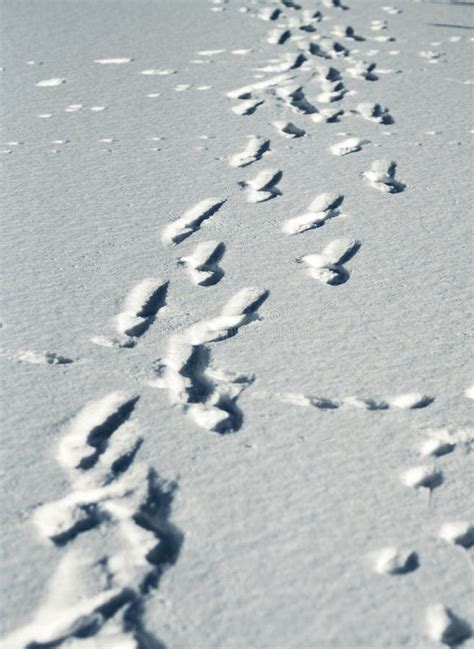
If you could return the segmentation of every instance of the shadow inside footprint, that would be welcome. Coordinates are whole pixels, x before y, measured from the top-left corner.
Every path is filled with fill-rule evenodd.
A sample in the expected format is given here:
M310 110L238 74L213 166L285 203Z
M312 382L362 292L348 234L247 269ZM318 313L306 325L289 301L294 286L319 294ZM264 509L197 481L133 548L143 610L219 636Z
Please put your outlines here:
M402 575L410 573L416 570L420 565L419 558L416 552L412 552L407 556L405 563L392 571L392 575Z

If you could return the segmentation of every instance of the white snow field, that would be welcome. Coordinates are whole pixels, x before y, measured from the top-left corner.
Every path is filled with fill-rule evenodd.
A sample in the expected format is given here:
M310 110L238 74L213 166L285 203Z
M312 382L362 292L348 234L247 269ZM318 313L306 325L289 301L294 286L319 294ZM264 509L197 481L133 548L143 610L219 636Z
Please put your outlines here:
M2 228L2 408L1 649L399 649L474 648L474 582L473 359L469 344L472 264L472 177L473 1L436 0L264 0L4 0L1 25L2 132L0 137Z

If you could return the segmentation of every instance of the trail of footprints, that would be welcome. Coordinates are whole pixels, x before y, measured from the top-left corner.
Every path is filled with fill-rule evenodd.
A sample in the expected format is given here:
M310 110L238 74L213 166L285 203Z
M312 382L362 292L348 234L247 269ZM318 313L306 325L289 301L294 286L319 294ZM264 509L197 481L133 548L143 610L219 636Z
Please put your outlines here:
M355 396L348 396L341 399L337 399L301 393L296 393L288 392L286 393L275 393L274 397L281 402L303 407L312 407L322 410L331 410L351 408L355 408L370 411L407 410L415 410L427 407L434 401L434 397L420 393L405 393L381 399L370 397L366 398ZM254 393L255 398L267 398L266 393Z
M139 428L132 419L139 397L115 391L83 407L64 430L57 449L56 458L69 477L70 493L60 500L36 508L33 519L40 536L62 550L62 555L50 581L46 598L34 615L32 622L5 639L5 648L73 646L83 638L88 638L91 647L127 647L139 649L146 646L155 646L158 641L146 629L143 619L148 597L158 585L163 572L177 560L182 542L182 536L169 519L175 485L162 481L154 470L135 461L142 441ZM96 529L102 533L97 554L77 544L80 536L92 533Z
M474 428L454 429L441 428L427 431L427 436L418 446L418 453L424 460L424 464L419 464L405 470L400 476L402 484L417 491L427 491L430 497L433 490L443 485L445 477L442 466L432 460L439 460L457 449L468 454L474 447ZM426 607L424 623L426 635L432 640L450 647L461 644L472 635L472 630L468 623L444 604L438 603ZM389 546L374 553L372 557L374 570L380 574L395 575L404 575L422 567L422 559L416 551ZM466 520L456 520L443 523L435 534L441 542L456 548L461 552L468 552L474 545L474 523Z
M261 8L255 13L258 18L275 24L268 33L267 42L279 48L289 44L297 49L290 52L285 51L258 71L268 73L286 73L228 93L228 97L252 102L252 106L261 106L268 101L274 101L289 111L314 124L336 121L352 115L383 126L395 123L389 108L379 103L361 102L350 112L339 105L351 92L344 80L342 70L322 62L336 59L345 64L347 77L362 82L376 82L380 76L375 62L355 60L345 43L365 41L365 36L356 33L351 26L336 26L330 33L344 43L318 33L322 13L303 11L298 19L293 14L302 9L296 2L282 0L281 5ZM373 411L396 409L409 410L428 407L434 397L416 393L408 393L385 399L347 397L340 401L329 398L287 393L275 396L283 401L299 406L330 410L355 407ZM335 239L325 246L320 253L301 256L297 261L303 263L311 277L328 286L343 284L350 278L347 265L362 245L357 239ZM333 192L327 192L317 196L302 215L289 217L282 225L283 234L294 235L318 228L339 215L344 196ZM442 604L434 604L425 610L425 634L434 641L450 646L460 643L472 635L469 626L450 609ZM377 573L391 575L406 575L420 568L420 559L417 552L389 546L373 554L373 566ZM398 194L407 186L396 178L396 162L378 158L362 175L370 187L386 194ZM443 472L436 465L430 463L406 469L399 478L408 488L433 490L443 483ZM439 532L440 539L467 549L474 543L474 526L465 520L445 523ZM423 442L420 453L423 457L441 457L455 449L453 438L434 435ZM370 143L369 138L352 136L330 146L329 152L340 157L359 152ZM280 136L296 139L307 135L308 128L290 121L280 120L273 124ZM323 6L345 12L350 8L338 0L323 0ZM387 30L386 20L373 20L370 26L372 33ZM273 170L262 171L257 189L264 187L263 182L272 177ZM380 42L395 40L390 36L372 37ZM398 9L388 6L383 9L390 14L398 13Z
M7 639L12 647L74 646L82 638L92 639L90 646L137 647L161 645L145 628L143 614L151 591L159 586L160 577L178 558L184 535L170 521L175 485L162 481L153 469L136 462L143 439L133 416L140 396L115 392L84 406L64 430L55 457L69 475L70 493L60 500L37 508L33 518L39 534L62 550L62 558L51 580L45 600L31 622ZM350 49L355 42L396 40L382 33L388 28L386 20L373 20L369 29L378 36L358 34L350 25L335 25L328 35L321 29L323 18L344 17L350 8L340 0L322 0L322 6L335 14L325 17L320 10L306 10L293 0L276 0L258 8L252 2L245 13L270 24L266 39L279 53L254 70L263 78L226 93L235 114L249 120L268 103L296 116L297 124L286 117L272 122L273 135L297 141L311 133L312 128L351 117L385 126L395 122L388 108L379 103L362 102L350 111L342 103L354 93L347 79L361 83L378 81L376 62L355 59ZM206 318L170 336L165 357L155 364L156 377L147 384L166 390L171 404L199 427L222 434L238 430L244 421L237 397L256 380L252 374L238 374L212 366L212 347L238 334L240 329L260 320L259 310L270 294L265 288L245 287L232 296L217 315ZM107 347L132 348L145 335L166 306L168 280L150 277L139 282L128 294L113 321L114 336L97 336L91 341ZM269 135L250 134L242 149L227 160L230 167L238 169L259 165L251 178L239 182L245 202L256 205L279 197L283 169L259 168L273 145ZM337 399L294 393L272 395L285 403L328 411L353 407L370 411L413 410L430 406L434 397L413 392L381 399L350 396ZM359 240L335 238L330 243L314 246L320 251L297 258L311 278L330 287L345 284L351 275L348 265L362 246ZM226 243L218 240L202 240L176 260L198 290L208 289L225 278L223 265ZM210 219L218 225L227 197L213 197L201 200L163 228L160 238L164 246L179 246L202 229ZM345 197L336 190L317 194L302 214L291 215L279 226L284 235L301 234L319 228L340 216ZM425 611L426 634L433 640L451 646L470 636L469 626L444 604L434 604ZM406 575L423 565L416 550L386 546L372 555L373 570L382 575ZM438 432L429 435L419 448L420 457L437 460L460 446L473 444L471 431ZM368 186L390 195L402 192L406 186L396 178L396 162L379 159L362 174ZM431 461L405 469L399 480L410 489L431 491L443 484L443 470ZM467 521L447 521L437 533L443 542L465 551L474 545L474 525ZM99 530L107 530L107 539L115 539L96 557L76 546L82 536ZM370 142L368 138L353 136L333 144L329 152L339 157L361 151ZM96 59L98 65L120 65L132 61L124 58ZM37 82L39 87L54 87L66 83L66 79L56 78ZM147 76L173 74L174 70L148 69L140 73ZM225 11L225 0L211 0L211 11ZM66 362L52 357L27 362L55 363ZM400 11L388 5L383 11L393 16Z
M286 109L316 124L336 121L352 115L382 125L392 124L394 119L388 108L379 103L361 102L352 110L346 110L339 105L352 91L345 83L343 69L333 66L332 61L339 61L350 79L373 82L377 81L376 62L355 59L350 50L349 43L366 41L366 37L358 33L349 25L336 25L328 36L319 30L323 16L320 11L303 10L297 3L280 2L256 9L249 7L249 14L271 24L266 41L276 47L280 54L255 70L272 75L226 93L229 99L242 102L232 107L236 113L249 115L269 101L282 105ZM360 247L360 242L334 239L321 253L306 255L300 258L313 277L330 286L344 283L350 276L345 264ZM339 213L337 198L332 204L324 205L326 197L330 200L337 195L329 192L316 197L305 214L288 218L282 226L283 233L295 234L319 227ZM254 177L239 184L245 189L246 201L254 203L263 202L279 196L281 192L277 184L283 172L277 169L264 169ZM376 159L363 175L369 186L385 193L394 194L404 191L405 185L395 178L396 162ZM242 166L256 162L261 155L261 142L267 138L252 135L246 150L230 159L231 166ZM372 141L365 137L353 136L330 145L330 153L340 157L360 151ZM298 123L282 119L273 123L278 136L295 139L303 137L309 132ZM387 29L387 21L381 20L371 22L370 30L378 32ZM326 7L346 11L350 8L336 2L327 2Z

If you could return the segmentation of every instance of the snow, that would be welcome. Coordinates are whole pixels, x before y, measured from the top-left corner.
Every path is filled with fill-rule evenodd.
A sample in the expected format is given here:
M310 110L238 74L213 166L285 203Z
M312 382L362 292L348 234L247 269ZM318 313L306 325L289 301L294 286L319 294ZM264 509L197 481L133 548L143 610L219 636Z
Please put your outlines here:
M147 0L115 3L7 0L3 10L2 247L2 494L2 648L22 649L35 643L101 649L131 649L155 644L172 649L267 649L472 646L473 440L473 381L468 339L472 230L469 217L472 196L471 47L469 7L464 3L402 0L392 7L379 0Z

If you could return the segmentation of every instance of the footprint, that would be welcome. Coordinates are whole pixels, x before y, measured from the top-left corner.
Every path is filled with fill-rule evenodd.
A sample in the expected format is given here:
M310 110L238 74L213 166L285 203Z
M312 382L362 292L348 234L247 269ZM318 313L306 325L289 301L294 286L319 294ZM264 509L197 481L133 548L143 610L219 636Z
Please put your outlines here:
M216 49L212 50L201 50L196 53L200 56L208 57L206 56L213 56L226 52L226 49Z
M340 43L336 41L332 41L329 46L329 49L326 49L329 58L349 57L350 53L350 50Z
M308 50L311 55L326 59L327 59L331 58L329 52L322 48L320 44L316 42L312 41L308 44Z
M326 7L331 8L335 8L343 10L347 10L350 8L349 7L342 4L341 0L322 0L322 4Z
M234 168L245 167L261 159L264 154L265 153L270 150L270 140L257 135L249 135L249 141L244 151L234 155L229 159L229 165Z
M5 647L15 648L37 646L41 647L56 646L68 642L72 646L78 635L97 635L101 626L129 601L126 592L120 588L111 588L105 589L94 595L87 592L85 573L94 576L95 567L88 564L78 551L72 551L62 556L49 584L45 600L40 605L31 623L22 627L5 638ZM110 636L117 646L128 639L117 634ZM99 572L99 582L105 582L105 576ZM90 629L93 621L96 626Z
M295 31L297 30L302 31L308 33L313 33L317 31L317 29L314 23L319 21L314 18L311 11L305 10L303 13L297 16L294 16L288 19L288 27ZM301 39L300 35L295 35L293 39L297 41Z
M457 646L472 637L472 629L468 623L456 615L448 608L441 604L435 604L430 606L426 609L425 616L426 631L429 638L435 642L440 642L449 647Z
M125 497L130 486L125 484L112 484L103 486L78 488L63 499L43 505L35 511L33 521L40 536L51 541L55 545L59 547L65 546L85 532L107 523L107 507L109 502L114 499L121 499Z
M439 537L445 541L454 545L458 545L466 549L471 548L474 544L474 525L466 521L451 521L443 524L439 532Z
M419 560L416 552L400 550L395 547L386 547L374 554L374 570L380 574L399 575L406 574L415 571L419 566Z
M323 20L323 16L320 11L308 10L303 10L303 11L299 28L300 30L309 32L313 32L317 31L314 23L318 23Z
M91 338L91 342L99 346L109 348L121 348L128 349L133 347L136 345L136 341L133 338L129 337L112 338L108 336L95 336Z
M183 257L178 261L187 267L193 283L199 286L210 286L218 283L225 273L218 265L225 251L225 246L222 242L210 241L204 241L197 245L192 255Z
M246 325L258 319L258 309L268 297L268 291L251 287L242 289L235 294L223 308L219 316L199 322L186 329L179 339L188 345L195 346L204 345L213 342L218 342L234 336L242 326Z
M356 34L354 29L350 26L344 26L336 25L332 31L333 35L338 37L356 41L361 42L367 40L361 36Z
M282 226L282 231L287 234L294 234L301 233L314 228L320 227L328 220L340 215L340 207L344 199L343 195L335 193L324 193L317 196L310 204L307 209L307 212L302 215L288 219Z
M384 160L375 160L371 165L369 170L364 172L364 176L368 181L371 187L380 191L393 194L402 192L407 186L395 179L395 175L397 166L396 162Z
M426 60L430 63L435 64L446 61L446 53L441 51L433 51L420 51L419 54L420 57Z
M57 87L66 83L67 81L66 79L62 78L50 78L52 79L48 79L37 82L36 85L38 87Z
M356 108L356 112L360 115L367 120L386 125L395 123L391 115L388 108L384 107L377 103L368 103L360 103Z
M352 66L346 69L347 73L354 79L364 79L370 81L374 81L378 80L378 76L376 75L374 71L376 67L376 63L367 63L362 61L358 61Z
M31 350L21 350L16 355L17 360L33 364L42 364L55 365L70 364L74 362L73 359L63 356L53 352L35 352Z
M234 432L240 428L243 418L242 414L236 403L237 399L245 388L253 383L254 377L242 375L234 375L224 372L209 368L199 377L207 383L209 391L205 402L190 403L187 413L199 427L221 434Z
M84 108L85 107L81 104L70 104L72 105L68 105L64 110L64 112L72 113L74 112L78 112Z
M291 36L290 30L283 28L277 28L269 31L267 37L267 43L274 45L281 45L285 43Z
M232 107L232 111L237 114L245 116L252 115L256 111L258 107L264 103L264 99L250 99L244 101L236 106Z
M222 5L226 5L228 4L228 0L210 0L210 3L215 6L210 7L210 10L214 12L221 12L226 11L226 7Z
M443 474L435 465L423 465L421 466L417 466L407 470L401 477L402 482L407 486L417 489L420 488L426 488L431 490L441 485L443 481Z
M357 152L361 150L363 146L370 143L370 140L355 137L351 137L335 144L329 147L329 151L334 155L339 156L344 156L354 152Z
M253 94L258 94L264 91L281 85L290 81L293 77L288 74L280 74L265 80L246 85L237 89L227 92L226 96L232 99L248 99L252 98Z
M340 122L339 118L344 114L344 110L337 108L328 108L324 109L318 110L319 111L311 116L311 120L315 123L327 123Z
M395 42L397 39L394 37L386 35L380 35L373 37L373 39L371 40L378 42Z
M402 409L420 409L429 406L434 401L434 397L420 393L403 393L405 394L398 395L389 399L390 406Z
M456 448L456 444L440 437L435 436L431 436L420 444L420 454L425 457L431 456L432 457L440 457L450 453Z
M193 207L185 212L182 217L168 224L163 230L161 239L164 245L178 244L198 230L203 222L215 214L227 200L222 198L213 197L201 201Z
M246 197L247 202L254 203L264 202L282 194L276 185L282 177L282 170L271 168L260 171L254 178L247 181L242 181L241 186L247 188Z
M119 335L116 339L103 336L92 337L91 342L104 347L130 348L135 346L138 338L142 336L154 322L158 313L165 305L168 282L155 278L146 278L133 288L125 299L122 310L114 319L114 326Z
M281 14L281 10L277 8L269 7L263 7L258 11L257 17L265 21L274 21L279 18Z
M320 85L323 92L319 94L316 98L318 102L323 103L332 103L337 102L343 99L347 91L344 85L341 81L335 81L323 80Z
M76 645L78 641L92 647L135 647L137 637L145 637L155 646L161 646L161 642L145 630L143 615L149 592L157 587L164 571L176 562L182 545L182 535L169 520L175 487L160 480L154 470L141 470L130 473L122 490L104 487L82 491L75 480L81 481L81 473L73 475L71 499L80 502L82 496L90 496L90 502L85 499L83 509L67 511L65 500L51 504L50 513L61 526L60 514L94 517L93 511L99 517L97 524L105 528L102 535L101 556L100 560L86 547L77 549L66 547L48 585L46 596L33 617L33 621L11 634L5 641L8 647ZM63 540L56 545L68 545L78 533L88 531L84 527Z
M280 0L281 2L285 7L293 9L298 10L302 9L301 5L300 5L293 1L295 0Z
M301 67L306 60L305 54L299 53L295 54L291 53L286 53L278 59L272 59L268 65L256 69L261 72L284 72Z
M296 138L304 136L306 132L302 129L298 127L291 122L281 121L277 121L272 124L276 127L279 134L287 138Z
M321 80L334 82L338 81L342 81L342 76L340 70L332 66L326 67L323 64L318 67L318 73Z
M371 25L370 29L373 31L380 31L385 30L388 28L388 24L386 20L379 19L375 19L370 21Z
M320 397L312 395L308 395L297 393L284 393L275 395L281 402L304 407L315 407L324 410L334 410L339 408L340 404L336 401L324 397Z
M120 58L113 58L97 59L93 62L103 65L119 65L128 63L132 61L134 59L128 58L122 58L118 57Z
M321 254L313 254L302 257L301 261L309 267L309 271L310 276L317 280L330 285L339 285L345 283L349 278L350 274L343 264L347 263L356 253L360 247L360 242L356 240L344 239L336 239L326 246Z
M71 421L66 430L65 434L61 439L58 447L57 458L61 465L70 469L89 469L96 464L101 454L106 451L109 439L117 429L129 419L137 403L139 397L121 392L113 392L99 400L92 401L85 405Z
M295 113L299 114L310 115L318 112L316 107L312 103L308 101L301 86L295 85L291 85L289 86L282 86L277 89L277 96L284 100L285 104Z
M392 6L384 6L383 5L382 10L389 14L394 15L402 13L402 10Z
M381 410L385 410L389 409L389 404L383 400L379 400L371 398L363 398L355 396L350 396L343 399L343 404L348 406L371 411Z
M164 307L165 303L168 282L155 278L146 278L134 287L127 296L125 300L121 311L116 317L115 321L117 334L131 338L137 338L142 336L154 322L158 311Z

